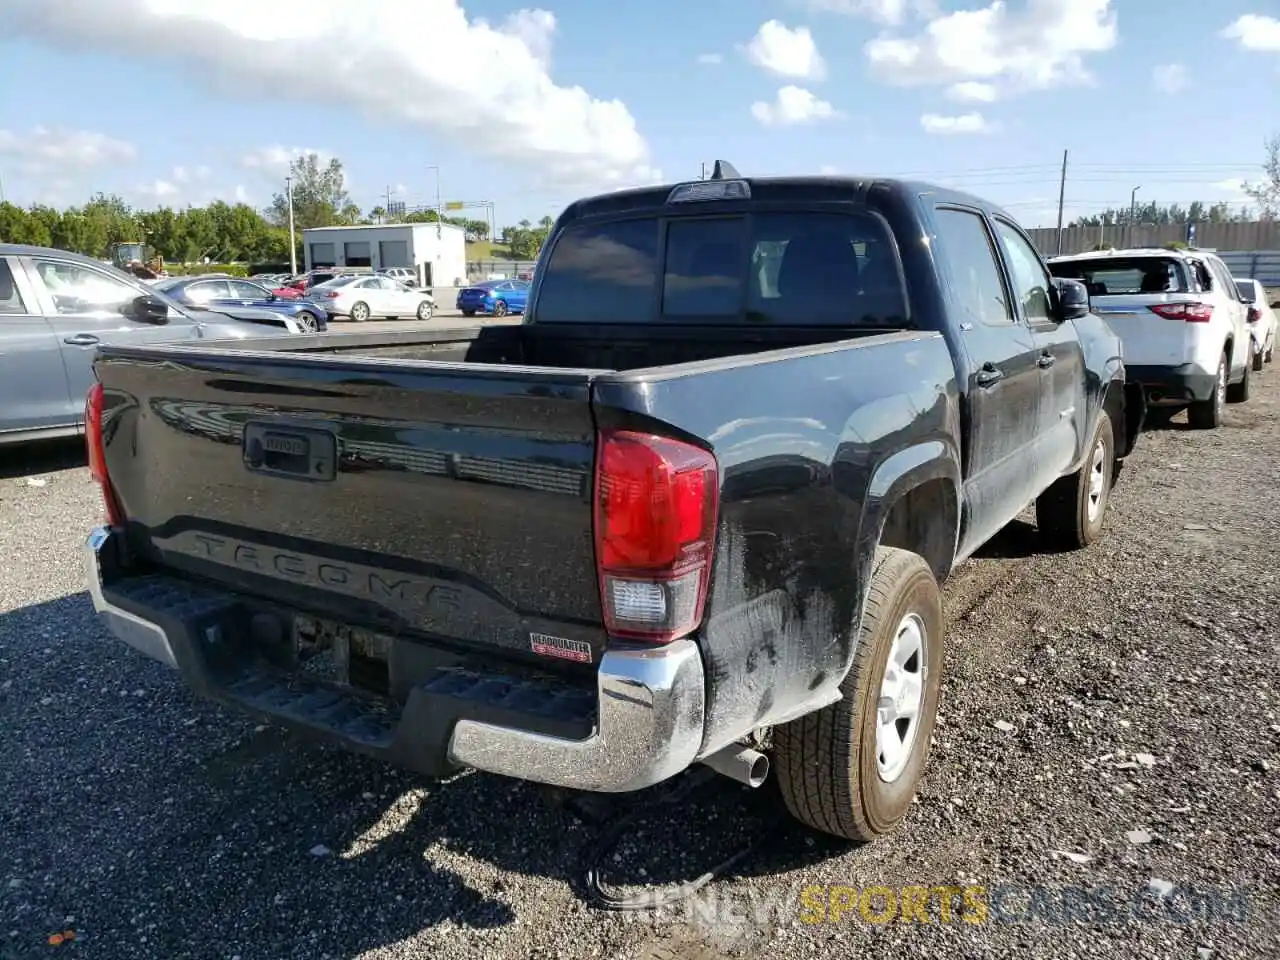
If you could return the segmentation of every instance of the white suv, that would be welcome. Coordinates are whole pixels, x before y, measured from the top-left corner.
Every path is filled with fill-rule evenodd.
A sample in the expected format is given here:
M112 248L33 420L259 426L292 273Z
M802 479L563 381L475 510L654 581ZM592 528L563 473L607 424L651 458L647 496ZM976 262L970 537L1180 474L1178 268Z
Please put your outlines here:
M1211 430L1222 423L1224 403L1248 400L1254 344L1248 325L1248 307L1223 261L1213 254L1202 250L1133 249L1102 251L1052 258L1048 265L1054 276L1081 280L1088 286L1093 311L1103 317L1121 338L1127 377L1143 385L1152 419L1169 418L1185 406L1191 426Z
M1274 305L1268 303L1266 290L1261 282L1255 279L1243 278L1236 278L1236 285L1248 309L1248 323L1254 343L1252 370L1261 371L1264 363L1271 363L1278 334L1278 322L1274 310Z

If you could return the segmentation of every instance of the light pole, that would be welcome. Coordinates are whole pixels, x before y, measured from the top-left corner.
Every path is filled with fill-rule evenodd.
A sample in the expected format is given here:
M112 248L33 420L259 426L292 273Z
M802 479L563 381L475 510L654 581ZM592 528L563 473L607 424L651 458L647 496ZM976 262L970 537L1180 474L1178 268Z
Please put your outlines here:
M286 181L289 233L289 241L291 272L293 276L297 276L297 259L294 214L291 183L293 178L287 175Z
M442 239L442 222L443 220L441 198L440 181L440 169L438 165L427 165L426 170L434 172L435 178L435 206L437 214L437 239Z
M1136 222L1136 194L1141 188L1141 186L1134 186L1131 192L1131 203L1130 220L1131 224Z

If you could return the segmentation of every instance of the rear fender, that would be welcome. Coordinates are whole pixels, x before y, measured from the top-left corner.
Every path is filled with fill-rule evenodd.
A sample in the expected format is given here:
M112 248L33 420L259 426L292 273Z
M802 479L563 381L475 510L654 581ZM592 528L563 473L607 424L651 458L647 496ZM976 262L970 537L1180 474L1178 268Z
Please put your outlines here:
M959 455L951 441L934 439L898 451L881 462L872 477L865 502L858 547L859 579L864 599L875 549L880 545L898 547L918 554L926 560L940 583L948 576L955 557L959 533L961 477Z
M950 439L936 438L897 451L880 462L873 473L866 492L855 553L858 599L852 624L855 632L861 624L876 551L879 545L897 547L922 555L941 584L954 564L959 535L961 475L959 453ZM850 643L846 661L815 694L830 692L827 702L839 698L839 689L857 654L856 643Z

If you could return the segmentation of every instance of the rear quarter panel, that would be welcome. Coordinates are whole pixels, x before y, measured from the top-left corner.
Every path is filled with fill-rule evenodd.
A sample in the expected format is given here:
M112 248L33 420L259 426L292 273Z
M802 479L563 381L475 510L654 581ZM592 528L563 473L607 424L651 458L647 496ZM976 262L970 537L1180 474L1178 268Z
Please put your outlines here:
M951 354L939 333L903 333L840 343L601 377L594 391L599 426L676 429L711 446L720 464L722 488L716 557L701 644L708 677L708 724L702 750L703 756L756 728L789 719L834 700L850 664L871 561L886 508L909 474L948 475L959 488L958 403Z

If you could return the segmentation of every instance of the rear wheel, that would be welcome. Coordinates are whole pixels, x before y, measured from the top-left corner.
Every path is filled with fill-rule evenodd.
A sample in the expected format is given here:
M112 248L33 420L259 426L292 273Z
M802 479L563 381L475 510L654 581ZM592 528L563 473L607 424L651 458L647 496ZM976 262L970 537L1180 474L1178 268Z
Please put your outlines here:
M1251 348L1251 367L1254 372L1262 371L1265 360L1265 355L1263 350L1256 345Z
M1092 439L1089 455L1081 469L1057 481L1036 500L1037 523L1042 537L1055 547L1066 550L1083 548L1094 542L1101 534L1114 477L1115 464L1113 427L1107 413L1101 412Z
M1226 398L1228 367L1228 359L1225 353L1220 361L1216 376L1215 388L1211 397L1207 400L1194 402L1188 406L1188 423L1195 429L1217 429L1222 423Z
M319 325L317 317L308 311L301 311L294 317L304 333L313 333L318 331Z
M939 695L944 627L939 587L929 566L920 556L902 549L883 547L876 550L864 614L857 631L854 661L841 686L840 701L774 729L773 742L779 788L788 811L800 821L817 830L847 839L870 840L892 831L908 812L927 760Z
M362 301L353 304L350 314L352 320L356 322L364 322L368 320L370 316L370 309L368 305Z
M476 309L464 309L461 311L464 317L474 317L476 313Z
M1234 404L1243 403L1250 399L1250 387L1251 373L1254 368L1253 363L1253 344L1250 340L1250 355L1245 365L1242 378L1238 383L1229 385L1226 392L1226 402Z
M416 312L417 319L421 321L429 321L433 315L433 306L429 301L423 300L418 306Z
M498 300L495 304L493 310L493 315L496 317L503 317L507 315L508 311L507 304L502 300Z

